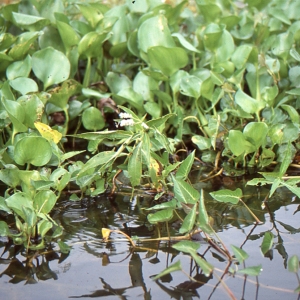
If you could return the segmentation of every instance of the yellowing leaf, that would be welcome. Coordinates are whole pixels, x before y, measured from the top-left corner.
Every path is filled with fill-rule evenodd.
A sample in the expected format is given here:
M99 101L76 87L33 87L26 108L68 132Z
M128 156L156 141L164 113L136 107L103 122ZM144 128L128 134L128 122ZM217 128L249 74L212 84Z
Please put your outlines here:
M45 138L49 141L53 141L56 144L61 140L62 136L62 134L58 131L53 129L49 126L43 123L39 122L35 122L34 124L37 129L41 135L41 136Z
M107 241L109 238L111 231L111 230L106 228L102 228L102 232L103 240Z

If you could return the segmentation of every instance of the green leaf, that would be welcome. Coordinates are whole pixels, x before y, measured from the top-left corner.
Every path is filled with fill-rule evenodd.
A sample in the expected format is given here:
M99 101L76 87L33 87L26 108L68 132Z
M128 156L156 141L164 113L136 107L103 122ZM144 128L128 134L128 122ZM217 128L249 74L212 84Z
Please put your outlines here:
M297 255L294 255L290 257L288 261L288 269L290 272L297 273L299 269L299 259Z
M190 231L194 228L195 224L197 211L198 206L196 203L194 206L187 215L184 219L184 220L180 229L179 230L180 233L185 233Z
M20 61L16 61L9 65L6 71L6 75L8 80L12 80L18 77L28 77L29 74L31 70L31 57L28 55L24 60Z
M234 155L239 156L243 154L245 155L256 151L256 147L253 144L246 140L246 139L242 132L237 130L231 130L229 131L228 140L228 145L230 150Z
M90 107L85 110L84 111L82 115L82 122L85 129L90 130L96 131L97 130L103 129L105 125L105 121L99 109L98 109L94 107Z
M211 146L211 139L203 136L195 135L192 138L192 142L201 150L205 150L210 148Z
M53 223L49 221L44 219L44 220L39 221L37 225L38 225L38 232L42 238L45 237L46 233L51 229L52 229L53 225Z
M243 134L246 139L258 149L261 146L266 143L266 138L268 131L268 127L266 123L262 122L249 122L245 127L243 131Z
M194 252L195 253L191 253L191 255L197 264L202 270L205 276L208 277L210 276L214 269L214 266L209 263L201 257L196 253Z
M192 51L193 52L200 53L200 51L189 42L186 40L184 36L179 33L173 33L172 36L178 38L179 41L182 46L188 50Z
M36 224L37 220L37 216L34 210L31 208L24 206L22 208L24 215L24 222L25 222L27 226L27 230L29 230L31 231Z
M133 187L139 185L141 181L142 173L142 154L141 156L142 145L140 142L134 149L132 154L129 158L128 167L128 171L130 179L130 181Z
M184 181L176 178L172 175L172 178L174 186L174 192L175 198L181 202L185 203L189 203L193 204L196 203L199 198L199 192L192 187L191 185Z
M32 56L32 69L35 75L43 82L45 91L51 85L60 83L68 79L70 72L70 63L67 57L63 53L52 48L49 47L42 50L35 52Z
M23 14L14 12L12 13L14 22L17 26L30 31L36 31L40 30L50 23L49 20L36 16L31 15L27 14Z
M240 198L243 196L242 191L239 187L238 189L234 190L234 191L227 189L220 190L215 192L211 192L210 195L216 200L220 202L236 204L238 203Z
M144 21L141 25L138 30L138 41L139 47L142 51L147 52L150 47L158 46L171 47L175 47L175 44L168 27L167 20L164 15L160 14L160 15L150 18Z
M7 237L11 235L9 228L6 222L2 221L0 221L0 236L5 237L3 236L7 236Z
M241 270L238 270L238 273L247 274L245 275L253 276L257 276L261 273L262 269L262 265L257 265L259 266L254 266L245 268Z
M200 243L195 242L191 241L181 241L177 243L173 245L172 244L172 248L176 249L177 251L186 252L184 253L189 253L196 252L200 247Z
M35 166L41 166L45 165L50 161L52 154L52 149L48 141L44 137L39 137L27 136L18 141L15 146L14 153L14 159L16 163L22 165L27 164L31 164Z
M211 226L209 222L209 218L206 209L204 199L204 193L202 189L201 190L200 194L199 211L198 217L199 221L199 227L206 233L210 234L214 233L214 231Z
M231 247L235 256L235 257L238 261L240 264L246 260L249 256L247 252L242 249L233 245L231 245Z
M115 157L116 152L114 151L103 151L94 156L86 162L86 163L81 169L79 174L80 174L88 170L88 169L95 168L99 166L104 165L110 161L111 159Z
M182 262L178 261L177 262L171 265L167 268L151 279L156 280L157 280L162 277L173 272L182 270L181 263Z
M171 208L167 208L169 209L164 209L160 211L154 213L147 216L148 220L151 224L156 224L162 222L166 222L170 221L173 217L173 209Z
M50 190L43 190L39 192L38 192L35 197L33 201L33 205L37 212L38 211L40 213L49 214L52 209L56 203L57 198L55 194Z
M190 172L194 162L195 154L195 150L190 154L189 154L185 160L181 163L176 173L176 179L179 179L186 180Z
M37 92L38 90L38 86L36 82L33 79L29 78L22 77L18 77L18 78L11 80L10 83L11 87L15 90L19 92L23 95L25 95L29 93Z
M192 75L188 75L190 76L183 77L180 82L180 92L184 95L192 97L196 99L197 99L200 97L201 93L201 87L202 81L197 77Z
M235 97L235 102L246 112L250 114L258 114L260 110L264 108L265 107L265 103L261 101L255 99L251 97L245 93L240 89L236 92Z
M71 247L64 242L60 241L57 242L60 249L61 253L68 254L70 252L71 248Z
M89 58L94 57L101 56L102 54L102 43L109 38L108 34L106 33L100 34L97 32L92 31L94 32L90 32L83 36L78 45L78 52L79 54Z
M169 48L162 46L156 46L148 48L148 54L149 62L151 67L162 71L163 75L170 76L180 69L186 66L188 62L188 58L187 54L185 50L177 47Z
M31 198L25 193L21 192L18 192L14 194L6 199L5 201L8 207L11 209L19 216L24 220L25 220L25 215L23 209L25 207L30 209L33 210L33 203Z
M268 232L265 232L263 240L261 246L261 250L264 255L272 248L273 244L274 237L272 233L273 232L266 231Z

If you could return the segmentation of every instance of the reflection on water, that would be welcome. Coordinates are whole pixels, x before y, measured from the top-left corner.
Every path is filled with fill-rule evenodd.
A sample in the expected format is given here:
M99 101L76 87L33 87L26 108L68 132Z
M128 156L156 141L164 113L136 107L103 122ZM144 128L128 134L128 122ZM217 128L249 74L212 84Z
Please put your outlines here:
M199 255L215 266L215 274L208 278L189 256L180 253L171 247L172 243L168 241L143 241L157 236L158 232L157 228L147 223L147 212L143 209L153 205L153 200L150 196L138 195L130 199L130 194L119 194L114 197L101 197L75 202L65 200L60 202L53 214L53 218L65 228L63 240L73 248L69 255L60 254L50 247L43 253L32 253L28 258L18 246L13 246L4 238L0 240L1 254L0 264L1 296L5 299L57 299L80 298L130 299L248 299L297 299L298 295L292 292L299 285L295 274L287 272L287 259L295 254L299 256L299 223L297 215L300 201L284 189L279 189L276 195L262 209L262 203L268 190L249 187L243 191L246 196L244 200L256 215L264 223L254 226L252 217L242 205L229 206L207 199L207 210L214 219L214 228L230 252L230 244L243 248L251 256L246 261L244 266L238 266L230 262L208 243L200 241ZM121 230L132 237L136 236L140 238L134 251L124 236L113 233L108 244L102 241L101 228ZM226 270L255 266L262 264L263 271L259 277L247 277L237 273L233 277ZM260 247L265 231L271 231L275 236L273 249L265 257L261 254ZM180 260L184 272L176 272L163 276L159 281L152 281L153 276ZM175 236L180 225L175 222L171 226L171 236ZM165 226L160 226L161 234L166 236ZM218 282L222 276L224 285Z

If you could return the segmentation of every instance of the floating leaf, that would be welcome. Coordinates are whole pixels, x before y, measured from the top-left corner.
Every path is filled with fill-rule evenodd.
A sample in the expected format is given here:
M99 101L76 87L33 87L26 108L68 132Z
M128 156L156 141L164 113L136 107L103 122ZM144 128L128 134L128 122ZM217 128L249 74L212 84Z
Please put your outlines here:
M181 251L186 253L190 253L194 252L198 250L200 246L200 243L195 242L191 241L181 241L177 243L173 245L172 244L172 248L177 249L175 250Z

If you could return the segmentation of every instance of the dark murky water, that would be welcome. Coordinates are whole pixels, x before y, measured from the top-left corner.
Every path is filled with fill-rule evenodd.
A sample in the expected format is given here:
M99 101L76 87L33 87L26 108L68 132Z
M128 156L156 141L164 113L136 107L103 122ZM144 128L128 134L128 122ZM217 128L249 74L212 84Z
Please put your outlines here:
M0 261L0 269L1 299L52 299L84 298L128 299L231 299L224 286L218 283L228 264L217 251L203 241L198 252L217 269L215 275L208 278L204 276L189 257L174 250L168 241L160 242L140 242L135 252L131 252L130 244L123 236L113 233L111 237L113 241L106 243L102 241L101 228L120 229L133 237L150 238L157 232L155 227L148 224L144 208L152 205L152 197L136 196L130 202L130 194L118 194L115 198L101 197L80 202L61 201L53 215L54 219L62 223L65 230L64 241L73 247L70 254L66 256L53 252L35 257L28 263L22 254L13 255L13 247L7 247L5 238L0 241L1 253L5 251ZM209 200L206 207L210 215L214 217L214 227L222 241L231 252L230 245L241 246L251 256L246 260L245 267L262 265L263 271L259 277L246 277L241 274L233 276L226 274L222 281L237 299L298 299L298 295L292 292L298 285L297 276L286 269L287 258L295 254L300 256L299 244L300 234L292 230L300 228L298 213L300 201L284 189L280 189L263 210L261 203L268 191L267 189L248 188L244 190L246 203L264 224L255 226L248 212L241 206L228 206ZM275 237L273 250L267 258L261 254L260 247L265 231L272 231ZM179 272L172 273L155 282L151 278L179 259L186 274ZM177 224L172 224L171 235L176 235ZM186 273L203 283L192 282ZM233 263L232 268L237 268ZM163 227L161 232L165 234Z

